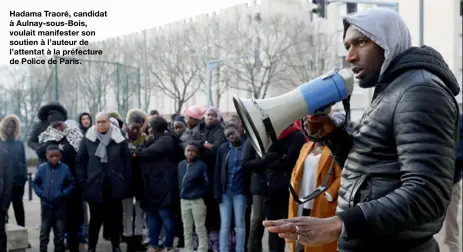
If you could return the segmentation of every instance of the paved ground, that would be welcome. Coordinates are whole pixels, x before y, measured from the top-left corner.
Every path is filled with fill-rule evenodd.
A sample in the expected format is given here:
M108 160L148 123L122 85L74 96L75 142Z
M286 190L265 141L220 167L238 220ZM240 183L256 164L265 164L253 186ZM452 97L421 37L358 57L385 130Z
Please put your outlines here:
M24 200L26 215L26 222L29 235L29 240L33 248L26 250L29 252L38 252L39 242L39 232L36 228L36 225L40 223L40 203L38 199L34 193L32 201L29 201L28 194L28 184L26 184L26 192L24 196ZM110 244L102 239L100 239L100 243L98 249L99 252L110 252L111 248ZM460 244L462 244L462 206L461 202L459 211L460 215L459 221L460 229ZM267 242L267 234L265 234L263 240L263 244L264 246L263 251L268 251ZM10 209L9 217L10 216L11 223L15 223L14 216L12 209ZM53 251L53 247L51 243L49 246L49 251ZM436 239L440 242L440 235L436 235ZM125 244L123 244L121 248L125 249ZM441 249L442 252L448 252L442 249ZM31 171L35 171L32 168Z

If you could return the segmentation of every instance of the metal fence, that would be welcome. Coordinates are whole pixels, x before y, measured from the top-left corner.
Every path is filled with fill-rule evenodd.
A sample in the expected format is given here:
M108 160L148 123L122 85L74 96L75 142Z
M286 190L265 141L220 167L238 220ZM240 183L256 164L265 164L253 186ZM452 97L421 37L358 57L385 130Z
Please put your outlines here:
M141 69L116 62L112 62L92 60L85 60L79 59L80 64L55 64L48 80L46 93L44 99L47 101L56 100L63 104L68 111L70 117L76 118L79 113L86 111L93 115L100 111L107 110L114 110L125 116L128 110L132 108L141 106L141 97L140 70ZM56 59L59 60L64 59L62 56Z
M58 101L67 109L69 118L76 119L81 112L88 112L93 115L101 111L116 111L124 118L129 109L141 106L141 93L140 72L139 68L115 62L79 59L80 64L59 64L59 60L64 57L56 57L58 63L44 69L48 74L41 73L42 78L34 78L36 82L30 90L30 101L33 101L30 108L28 117L30 122L24 125L22 137L26 138L32 129L39 107L51 101ZM19 114L15 110L8 112Z

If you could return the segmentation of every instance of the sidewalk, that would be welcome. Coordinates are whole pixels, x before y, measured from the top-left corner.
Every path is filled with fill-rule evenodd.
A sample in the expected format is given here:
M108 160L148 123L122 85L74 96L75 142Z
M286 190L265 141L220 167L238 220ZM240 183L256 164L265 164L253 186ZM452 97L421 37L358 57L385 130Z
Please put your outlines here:
M29 237L29 241L32 247L33 248L26 250L29 252L39 252L39 232L36 228L36 225L40 223L40 201L34 193L32 202L28 200L28 184L26 183L24 199L24 204L26 216L26 224L28 231ZM102 238L100 238L98 246L98 252L111 252L111 247L110 243ZM462 244L462 225L463 227L462 218L462 201L460 201L459 212L460 213L458 222L460 227L460 244ZM268 248L267 232L265 232L263 239L263 251L269 251ZM9 213L10 219L10 223L15 223L13 210L11 207ZM53 251L52 235L51 233L51 237L48 251ZM441 238L438 233L435 237L441 246ZM121 249L125 252L125 244L121 244ZM447 252L445 249L441 249L442 252Z

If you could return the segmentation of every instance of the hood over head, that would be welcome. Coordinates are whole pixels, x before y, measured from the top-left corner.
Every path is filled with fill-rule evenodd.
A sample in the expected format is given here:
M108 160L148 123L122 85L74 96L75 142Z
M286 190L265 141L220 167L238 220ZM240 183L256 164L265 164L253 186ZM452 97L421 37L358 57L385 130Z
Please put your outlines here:
M67 120L67 115L68 117L67 111L59 102L53 101L41 107L40 108L37 115L40 121L47 121L50 115L55 118L59 119L63 121Z
M9 115L3 118L0 123L0 137L3 141L7 139L7 137L5 133L5 128L7 124L11 121L14 121L16 126L15 129L14 135L14 139L16 140L19 138L21 131L21 125L20 120L16 115L12 114L13 115Z
M346 31L349 26L353 26L379 46L384 49L384 61L380 71L379 82L383 82L388 83L403 73L410 70L419 69L428 71L439 77L455 96L459 94L460 90L458 82L440 53L428 46L416 47L411 47L411 36L407 26L401 17L395 11L385 8L371 8L347 17L343 18L344 30L344 37Z
M129 124L133 121L136 116L143 118L144 122L144 124L146 124L148 120L148 117L146 113L140 109L136 108L129 110L126 117L126 123Z
M381 77L394 59L412 46L412 42L410 33L408 27L398 13L390 9L384 8L371 8L343 18L344 31L343 38L344 38L347 30L350 26L354 26L358 30L364 35L374 42L384 50L384 61L380 71L380 80Z
M89 117L90 122L90 126L87 128L90 128L93 124L93 120L90 114L91 113L85 112L84 112L80 114L78 118L78 122L80 126L81 129L85 129L81 123L81 121L82 117L86 115L87 116Z

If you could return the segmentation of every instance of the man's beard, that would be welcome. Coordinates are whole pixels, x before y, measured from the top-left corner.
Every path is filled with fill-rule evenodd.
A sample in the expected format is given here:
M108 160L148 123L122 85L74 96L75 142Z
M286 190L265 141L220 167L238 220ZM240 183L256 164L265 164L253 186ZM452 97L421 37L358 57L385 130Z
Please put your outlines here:
M374 74L369 76L364 76L364 78L359 80L359 87L364 88L370 88L376 86L377 83L379 78L380 73L379 71Z

